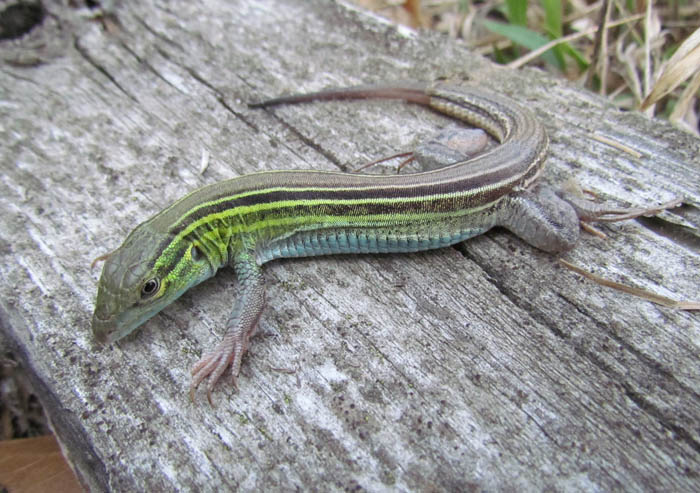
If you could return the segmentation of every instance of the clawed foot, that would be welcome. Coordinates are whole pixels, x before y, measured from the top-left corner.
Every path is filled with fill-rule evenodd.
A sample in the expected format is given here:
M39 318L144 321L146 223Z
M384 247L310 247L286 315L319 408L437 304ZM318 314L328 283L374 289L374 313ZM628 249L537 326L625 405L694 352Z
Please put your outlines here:
M656 206L648 207L644 208L640 207L634 207L624 208L612 207L606 203L598 203L583 197L585 194L596 197L594 193L586 190L582 190L574 180L570 180L564 183L561 190L558 194L560 198L567 202L573 207L582 223L586 224L590 222L614 222L636 218L642 216L651 216L656 215L662 212L682 205L683 201L681 198L676 198L666 203Z
M580 221L581 227L588 232L601 238L605 239L606 235L590 224L591 221L598 222L615 222L629 219L633 219L642 216L651 216L659 214L663 211L677 207L682 204L682 199L678 198L655 207L643 208L615 208L611 207L606 204L598 204L584 199L570 198L567 197L566 201L573 206L576 211Z
M643 208L613 208L609 207L604 204L595 204L591 202L585 201L587 208L579 205L585 202L568 201L575 207L581 219L586 221L609 222L615 222L629 219L633 219L642 216L651 216L656 215L666 210L677 207L682 204L682 199L677 198L655 207Z
M242 290L227 325L228 330L223 339L211 352L206 353L192 369L192 382L190 388L190 399L194 401L194 393L201 382L207 378L207 398L212 406L211 392L214 386L226 369L231 366L233 386L237 389L236 379L240 371L242 358L248 348L250 338L254 335L260 315L264 306L264 284L261 270L253 254L247 250L238 254L233 262Z
M213 388L224 372L230 365L232 372L232 382L237 391L238 388L236 379L240 371L242 358L248 348L248 335L242 334L227 334L222 342L218 344L214 350L205 354L191 370L192 378L190 389L190 399L194 402L194 394L198 386L203 380L207 379L207 398L211 406L213 406L211 395Z

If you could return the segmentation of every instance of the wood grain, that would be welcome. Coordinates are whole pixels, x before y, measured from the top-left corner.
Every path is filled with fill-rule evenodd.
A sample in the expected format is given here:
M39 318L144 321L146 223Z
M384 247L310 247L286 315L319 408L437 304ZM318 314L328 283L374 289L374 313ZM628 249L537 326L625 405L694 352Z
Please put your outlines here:
M247 109L246 102L290 92L392 80L466 79L507 94L534 110L550 131L552 148L545 180L557 184L571 177L600 194L636 204L660 203L682 195L690 205L679 211L685 221L698 223L700 142L662 122L618 111L605 101L535 70L500 70L449 39L396 27L341 3L316 0L206 1L122 2L108 17L89 19L90 12L52 5L43 45L38 31L13 42L0 69L0 252L0 325L29 373L81 482L94 490L343 490L690 490L698 487L700 446L699 315L661 307L587 282L558 267L554 257L535 250L500 230L453 248L411 255L345 256L274 262L266 267L268 305L239 380L240 393L221 383L214 394L216 408L186 399L190 368L202 351L218 342L237 287L229 270L190 292L123 342L101 349L90 336L90 320L99 270L89 270L92 259L117 247L132 228L182 194L204 184L258 170L291 168L344 169L409 148L450 122L421 108L394 102L327 103L263 111ZM564 258L597 273L678 298L698 298L700 260L698 236L672 224L662 231L658 222L632 221L603 227L608 241L587 236ZM598 134L620 141L642 154L638 158L592 138ZM203 155L209 166L200 174Z

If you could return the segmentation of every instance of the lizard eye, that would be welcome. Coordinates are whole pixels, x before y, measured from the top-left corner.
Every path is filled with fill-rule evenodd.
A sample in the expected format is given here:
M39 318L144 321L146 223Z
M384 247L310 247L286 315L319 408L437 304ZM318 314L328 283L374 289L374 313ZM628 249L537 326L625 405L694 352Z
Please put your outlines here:
M159 288L160 283L159 283L158 279L154 278L145 282L143 286L141 291L142 297L147 297L151 296L157 292Z

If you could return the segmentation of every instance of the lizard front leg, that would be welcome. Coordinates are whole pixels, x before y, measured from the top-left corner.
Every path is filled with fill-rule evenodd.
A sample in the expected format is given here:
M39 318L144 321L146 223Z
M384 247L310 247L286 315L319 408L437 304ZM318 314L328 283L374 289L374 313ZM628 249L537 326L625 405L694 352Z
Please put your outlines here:
M235 301L233 310L227 324L227 331L222 341L211 351L206 353L192 369L192 381L190 389L190 397L193 401L195 390L203 380L207 378L207 397L211 405L211 392L214 386L226 369L231 366L233 385L237 388L236 379L240 371L242 358L248 348L250 339L254 334L265 303L264 280L261 267L257 263L253 253L246 251L233 259L232 263L242 290L240 297Z

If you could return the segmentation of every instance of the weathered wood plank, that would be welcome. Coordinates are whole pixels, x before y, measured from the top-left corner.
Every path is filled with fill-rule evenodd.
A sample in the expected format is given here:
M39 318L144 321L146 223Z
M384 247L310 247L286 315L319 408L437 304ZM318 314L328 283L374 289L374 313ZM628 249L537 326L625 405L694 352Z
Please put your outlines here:
M700 327L697 315L665 308L596 286L558 268L554 258L532 249L507 233L495 231L456 248L411 255L316 258L273 263L266 267L269 306L240 377L240 393L221 383L215 392L216 408L186 399L190 366L219 338L236 289L232 273L225 272L183 297L133 336L109 348L98 348L88 331L98 272L88 269L92 258L117 246L135 225L194 187L245 173L280 168L342 169L410 147L449 121L419 108L392 102L327 103L263 111L247 109L246 101L293 91L387 80L465 78L503 92L533 108L549 129L553 145L546 180L555 184L573 175L587 188L634 203L661 202L679 195L700 204L699 141L660 122L615 110L603 100L535 71L514 72L495 68L459 44L429 35L417 36L334 2L266 0L241 2L134 2L119 6L104 24L67 8L54 6L44 34L55 43L35 44L40 32L12 45L0 70L1 181L0 186L0 323L32 376L56 429L84 483L94 489L211 489L237 486L244 490L349 488L417 490L448 489L688 490L698 486L700 435L698 346ZM677 226L661 236L648 221L607 226L608 241L587 237L566 258L591 270L679 297L696 298L700 275L698 237L683 237ZM616 138L643 153L638 159L592 139L594 133ZM209 166L200 174L202 157L209 155ZM697 222L697 208L682 212Z

